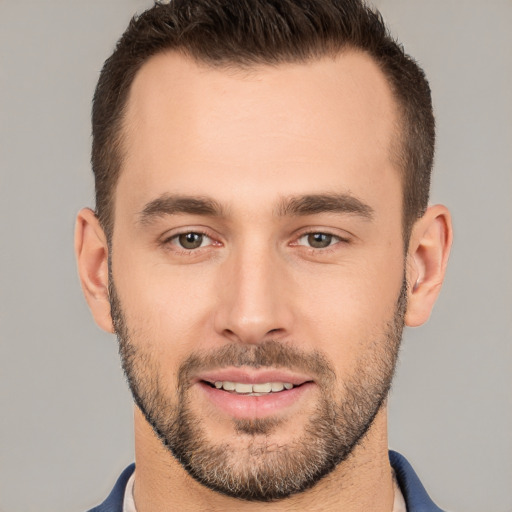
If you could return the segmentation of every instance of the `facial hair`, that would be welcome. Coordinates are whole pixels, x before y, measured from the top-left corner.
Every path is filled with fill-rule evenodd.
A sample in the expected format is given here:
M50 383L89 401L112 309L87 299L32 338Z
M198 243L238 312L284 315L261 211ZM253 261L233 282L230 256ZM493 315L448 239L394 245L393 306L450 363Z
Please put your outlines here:
M124 313L111 276L109 286L112 319L118 339L122 366L135 402L163 444L190 475L203 485L222 494L244 500L266 502L279 500L309 489L343 462L363 439L387 397L396 365L404 322L407 294L407 284L404 278L393 316L386 325L381 335L371 341L371 350L360 356L352 370L350 378L341 382L328 358L318 351L304 352L290 344L269 340L258 345L230 344L205 354L192 354L180 365L174 396L164 391L166 370L159 365L146 340L135 340ZM190 396L191 374L227 366L258 368L282 368L305 372L313 378L319 389L320 397L300 436L286 444L271 443L270 433L279 429L282 420L271 418L251 420L232 420L236 435L247 437L247 442L242 449L232 446L229 442L215 443L209 440L199 414L192 410Z

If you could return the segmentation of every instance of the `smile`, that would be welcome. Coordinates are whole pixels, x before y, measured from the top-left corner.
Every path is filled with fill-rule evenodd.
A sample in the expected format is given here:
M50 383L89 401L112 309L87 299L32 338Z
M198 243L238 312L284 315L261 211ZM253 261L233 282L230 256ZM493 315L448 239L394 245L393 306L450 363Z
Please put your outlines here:
M246 369L234 368L226 368L203 373L194 379L198 388L209 403L215 410L235 419L253 419L280 416L295 409L304 407L305 402L317 386L310 376L288 371L266 369L254 371Z

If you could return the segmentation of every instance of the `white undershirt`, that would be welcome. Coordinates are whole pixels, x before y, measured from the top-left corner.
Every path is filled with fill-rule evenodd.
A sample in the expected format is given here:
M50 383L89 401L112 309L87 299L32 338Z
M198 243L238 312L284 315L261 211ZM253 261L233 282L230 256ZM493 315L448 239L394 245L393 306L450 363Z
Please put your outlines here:
M135 471L130 477L126 485L124 497L123 508L123 512L137 512L133 496L133 491L135 476ZM392 512L407 512L405 501L397 482L397 481L393 473L394 495L394 503Z
M135 476L135 472L133 472L128 481L126 485L124 496L123 505L123 512L136 512L136 508L134 502L133 491Z

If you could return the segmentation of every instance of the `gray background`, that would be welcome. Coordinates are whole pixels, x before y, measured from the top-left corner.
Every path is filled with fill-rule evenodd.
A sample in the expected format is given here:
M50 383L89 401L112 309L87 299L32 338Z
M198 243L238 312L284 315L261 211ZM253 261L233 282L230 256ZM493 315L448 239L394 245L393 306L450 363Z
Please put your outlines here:
M74 218L80 206L93 204L93 184L89 166L90 101L99 70L132 14L152 4L145 0L0 0L0 511L5 512L80 512L102 500L123 468L133 459L131 405L118 363L115 340L94 326L78 286L72 246ZM438 145L432 200L450 205L457 233L446 283L431 321L422 328L407 331L399 369L390 404L390 445L408 456L433 498L449 510L464 512L512 512L512 170L512 2L508 0L376 0L392 30L426 70L431 82L438 121Z

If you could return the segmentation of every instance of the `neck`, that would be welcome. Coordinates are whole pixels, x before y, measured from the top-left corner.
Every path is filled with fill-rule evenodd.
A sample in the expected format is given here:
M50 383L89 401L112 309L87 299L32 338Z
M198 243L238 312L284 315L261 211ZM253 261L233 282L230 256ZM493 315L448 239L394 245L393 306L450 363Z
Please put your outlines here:
M135 408L135 437L136 471L134 493L137 512L169 512L181 510L193 511L230 512L260 511L271 512L308 510L308 512L323 511L361 512L371 510L375 512L391 512L393 508L394 491L388 455L387 440L387 415L385 406L380 410L365 437L353 451L350 456L333 471L310 489L283 500L267 503L244 501L222 495L205 487L192 478L161 443L139 410Z

